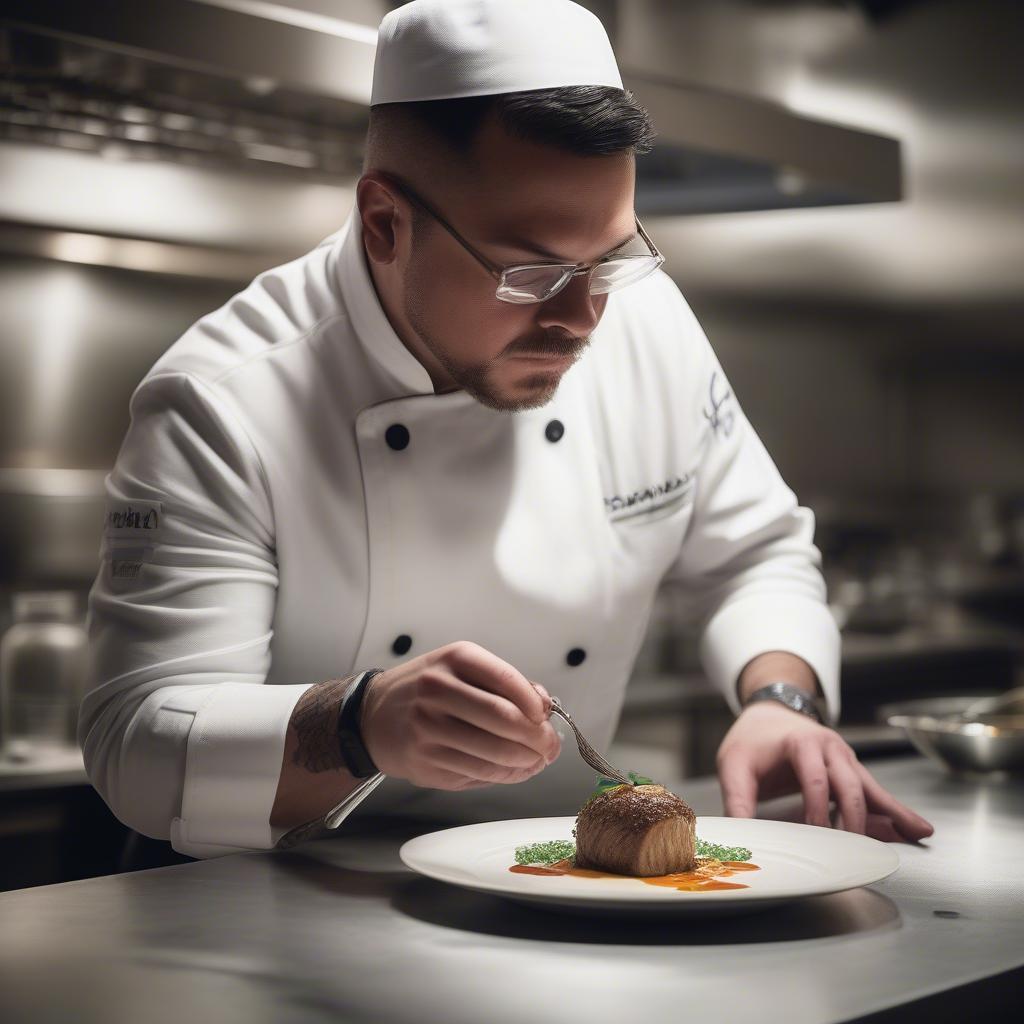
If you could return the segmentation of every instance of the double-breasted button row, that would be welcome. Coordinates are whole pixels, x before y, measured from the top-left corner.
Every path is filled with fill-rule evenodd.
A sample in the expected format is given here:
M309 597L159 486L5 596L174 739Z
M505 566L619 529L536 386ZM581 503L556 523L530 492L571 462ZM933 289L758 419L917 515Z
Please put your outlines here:
M385 440L390 448L397 451L403 450L410 444L410 432L404 425L395 423L389 426L385 432ZM545 426L545 436L549 442L556 443L563 437L565 430L564 424L560 420L554 419Z
M404 450L410 444L410 432L406 426L398 422L389 426L385 432L385 441L392 450L399 451ZM561 421L554 419L546 425L545 436L549 442L556 443L563 437L565 428ZM405 655L412 647L412 637L406 634L399 634L392 643L392 652L397 656ZM566 656L566 663L573 668L583 663L586 657L586 650L577 647L571 649Z
M391 647L392 651L396 656L400 656L404 655L410 651L413 642L411 636L405 634L401 634L394 639ZM586 658L586 650L577 647L570 650L566 656L566 663L571 667L576 667L583 663Z

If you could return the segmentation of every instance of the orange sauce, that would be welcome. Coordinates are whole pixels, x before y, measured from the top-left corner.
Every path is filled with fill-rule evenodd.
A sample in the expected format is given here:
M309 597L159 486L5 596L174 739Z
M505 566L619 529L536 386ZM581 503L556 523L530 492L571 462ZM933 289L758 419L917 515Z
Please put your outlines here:
M628 876L612 873L573 867L571 859L566 859L545 867L515 864L508 869L514 873L557 876L565 875L596 878L634 878L647 884L693 892L749 888L745 884L720 880L740 872L760 870L759 865L738 861L723 861L721 869L712 877L695 871L671 873L666 875L645 877L639 876Z

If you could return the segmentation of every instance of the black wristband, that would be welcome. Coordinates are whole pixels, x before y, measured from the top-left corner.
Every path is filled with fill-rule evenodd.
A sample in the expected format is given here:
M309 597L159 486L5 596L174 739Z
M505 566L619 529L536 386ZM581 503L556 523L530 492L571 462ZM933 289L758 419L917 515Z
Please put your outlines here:
M383 670L373 669L364 672L348 687L340 703L337 721L337 733L341 755L350 774L358 778L366 778L379 772L363 741L359 726L359 715L364 694L371 679Z

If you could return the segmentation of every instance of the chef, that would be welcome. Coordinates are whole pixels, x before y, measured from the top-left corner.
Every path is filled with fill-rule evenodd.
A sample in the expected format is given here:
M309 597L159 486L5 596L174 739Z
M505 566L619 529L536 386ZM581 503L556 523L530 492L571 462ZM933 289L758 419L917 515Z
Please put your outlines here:
M883 790L837 734L839 638L826 604L811 516L782 481L650 236L634 214L634 158L654 137L647 114L625 90L601 22L569 0L415 0L385 16L379 30L364 171L346 224L305 256L267 272L173 343L133 393L129 430L110 476L101 568L89 598L93 685L82 706L79 737L93 784L122 822L195 858L271 847L316 822L347 796L362 794L357 812L436 816L465 821L575 813L596 779L550 707L555 694L596 748L607 749L659 584L681 581L702 624L701 662L737 717L717 756L726 814L753 817L758 799L800 790L807 821L890 838L921 839L932 827Z

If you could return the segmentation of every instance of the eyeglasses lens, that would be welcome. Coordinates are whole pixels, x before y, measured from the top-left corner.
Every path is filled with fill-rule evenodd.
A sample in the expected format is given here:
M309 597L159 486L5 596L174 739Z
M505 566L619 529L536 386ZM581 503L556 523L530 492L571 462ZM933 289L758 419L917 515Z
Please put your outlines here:
M542 301L555 293L567 282L572 273L572 267L553 266L549 267L529 267L504 271L497 290L498 297L506 301L516 303L533 303Z
M604 294L637 282L646 277L658 267L660 262L654 255L629 257L617 260L611 260L595 267L591 275L590 288L591 294Z
M538 266L504 271L496 293L498 298L511 303L522 304L541 302L553 296L566 284L572 275L573 267L551 266ZM605 294L638 281L647 276L659 266L660 260L654 256L631 256L605 262L593 268L590 278L590 294Z

